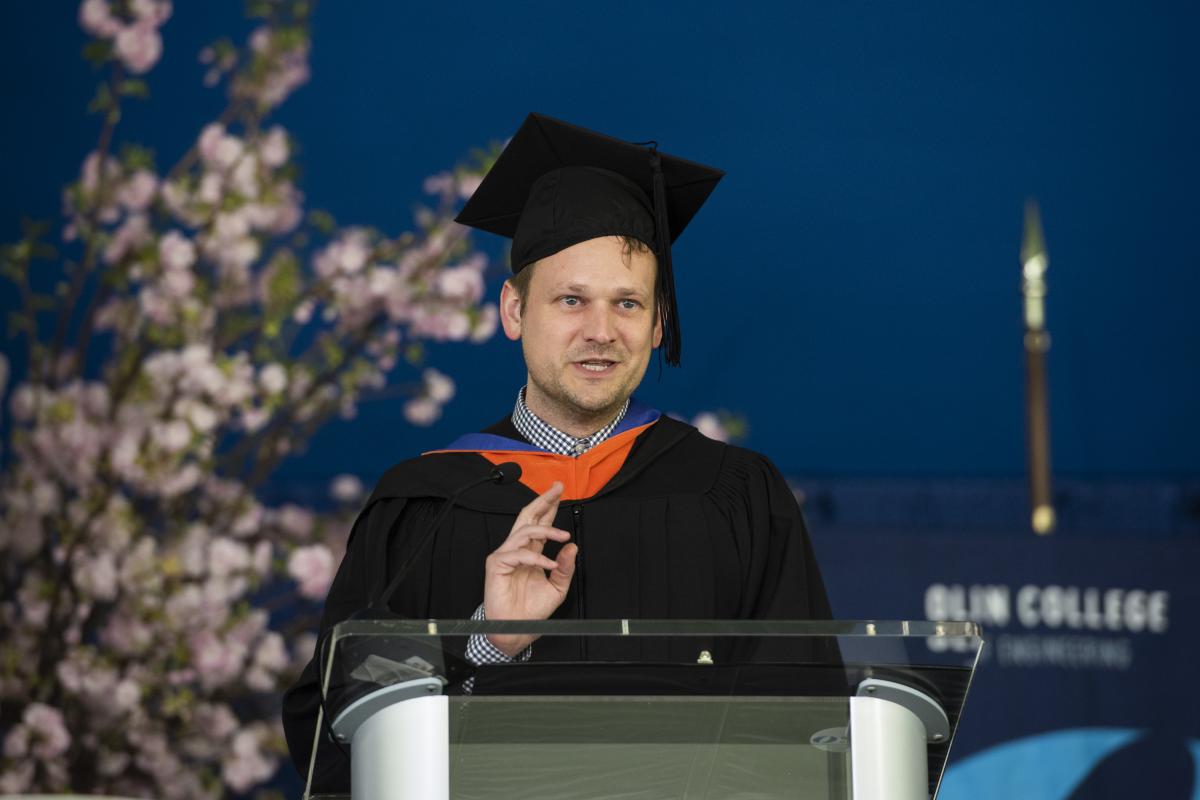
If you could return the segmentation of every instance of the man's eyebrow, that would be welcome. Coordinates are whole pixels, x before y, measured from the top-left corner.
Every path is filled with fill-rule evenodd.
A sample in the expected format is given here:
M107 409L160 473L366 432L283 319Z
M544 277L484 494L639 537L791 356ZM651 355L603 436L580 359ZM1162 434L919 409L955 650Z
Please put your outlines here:
M618 286L611 289L611 294L621 297L642 297L647 294L644 290L636 287L626 286ZM572 283L564 286L560 286L555 289L556 293L580 294L588 294L592 287L585 284Z

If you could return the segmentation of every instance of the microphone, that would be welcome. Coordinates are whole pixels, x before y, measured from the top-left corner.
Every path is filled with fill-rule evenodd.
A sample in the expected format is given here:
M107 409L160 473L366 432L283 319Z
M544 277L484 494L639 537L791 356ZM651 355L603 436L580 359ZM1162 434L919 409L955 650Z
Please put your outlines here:
M354 616L358 618L374 618L391 616L388 610L389 602L401 584L403 579L415 564L418 556L432 538L438 528L463 494L483 484L490 483L500 486L509 485L519 480L522 474L522 467L514 462L505 462L495 466L486 477L476 479L460 487L449 496L433 522L427 529L412 551L412 554L396 573L382 594L365 609Z

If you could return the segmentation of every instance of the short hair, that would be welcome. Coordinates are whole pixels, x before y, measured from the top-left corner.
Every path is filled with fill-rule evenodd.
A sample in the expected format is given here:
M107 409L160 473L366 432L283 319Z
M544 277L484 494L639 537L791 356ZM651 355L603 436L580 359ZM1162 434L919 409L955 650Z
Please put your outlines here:
M535 262L526 266L507 280L519 296L521 312L524 312L533 270L536 265ZM634 252L640 253L653 252L652 248L640 239L629 235L622 235L623 245L622 256L628 266ZM653 311L657 311L658 291L658 273L656 267L652 306Z

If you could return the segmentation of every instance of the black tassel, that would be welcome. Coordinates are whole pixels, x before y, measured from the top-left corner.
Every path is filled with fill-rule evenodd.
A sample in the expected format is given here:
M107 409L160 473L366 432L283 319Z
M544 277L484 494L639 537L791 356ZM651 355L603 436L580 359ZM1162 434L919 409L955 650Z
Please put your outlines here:
M653 173L653 200L655 217L658 270L658 302L663 321L663 334L661 350L668 364L675 366L680 365L681 347L681 337L678 310L676 300L671 253L671 240L666 202L665 178L662 171L661 158L655 147L650 149L650 161Z

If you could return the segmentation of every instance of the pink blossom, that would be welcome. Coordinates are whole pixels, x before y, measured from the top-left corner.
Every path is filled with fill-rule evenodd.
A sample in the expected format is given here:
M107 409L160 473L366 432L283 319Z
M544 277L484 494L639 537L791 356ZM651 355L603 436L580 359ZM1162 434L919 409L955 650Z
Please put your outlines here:
M144 652L153 640L153 632L149 626L126 611L121 611L111 616L101 633L101 640L105 646L118 653L126 655L134 655Z
M244 677L246 685L253 690L264 692L272 691L275 687L276 675L288 666L289 657L282 638L278 633L270 632L261 640L253 658L250 669Z
M256 197L259 193L258 166L257 157L252 153L245 153L234 165L230 178L230 183L234 190L243 197Z
M270 671L277 672L287 668L289 659L282 635L275 632L269 632L263 638L255 654L254 663Z
M452 342L461 342L470 335L470 318L465 311L453 311L444 313L442 331L444 337Z
M346 474L335 476L330 486L330 494L335 500L345 503L355 502L362 497L364 489L362 482L357 476Z
M470 340L475 343L481 343L491 338L497 329L498 323L498 310L496 305L490 303L480 307L475 323L470 335Z
M31 420L39 403L41 391L27 383L22 383L14 389L10 402L10 412L17 421L25 422Z
M94 192L98 188L101 175L99 152L93 151L86 156L81 169L81 188L88 193ZM109 181L120 173L120 164L113 156L106 156L104 160L103 173L105 180Z
M211 123L203 129L198 140L198 145L201 156L205 162L222 170L228 169L242 156L243 146L241 140L234 136L227 134L224 126L217 123Z
M134 249L139 247L146 243L150 237L148 219L142 214L133 214L119 227L106 247L103 254L105 262L109 264L114 264L121 260Z
M443 171L431 176L427 177L423 183L423 189L425 193L432 195L446 195L451 193L454 189L454 179L451 173Z
M35 702L25 708L22 718L23 725L29 729L32 755L41 760L49 760L64 754L70 746L71 737L66 727L61 711L55 707Z
M142 437L142 431L126 430L121 431L109 451L109 463L118 474L128 478L135 478L141 474L141 469L137 462L140 452Z
M250 285L248 267L261 255L261 246L257 240L249 236L234 238L209 238L206 242L206 254L222 267L221 275L223 292L231 298L225 302L249 301L253 294L247 290Z
M458 191L459 197L466 200L471 198L482 182L482 175L472 174L462 177L458 184Z
M155 442L168 453L176 453L187 447L191 443L192 433L190 426L182 420L175 419L158 423L154 426L153 435Z
M145 210L153 199L158 187L158 180L154 173L144 169L139 169L132 174L127 181L116 190L116 200L127 209L135 212Z
M229 630L227 634L227 640L241 644L248 649L250 645L257 641L266 630L270 617L264 609L255 609L244 614Z
M197 190L196 197L199 201L214 206L218 204L222 197L223 191L223 182L219 174L207 170L201 177Z
M314 301L310 299L306 299L297 305L293 312L292 318L298 325L304 325L311 321L314 310L316 306Z
M729 433L721 422L718 416L710 412L704 412L696 416L693 420L693 425L704 435L712 439L724 442L729 440Z
M160 239L158 251L161 264L166 269L172 271L181 271L190 269L196 261L196 249L194 243L188 239L177 230L171 230Z
M97 771L102 775L107 776L114 776L119 775L126 770L130 762L131 758L128 753L111 751L102 749L98 754L96 762Z
M110 398L108 388L104 383L93 382L79 385L83 407L88 414L94 416L102 416L107 415L110 404Z
M419 397L408 401L403 408L403 414L410 423L419 426L429 426L441 416L441 408L437 403L426 397Z
M176 405L175 410L176 415L184 419L197 431L201 433L208 433L214 430L219 421L218 413L209 405L196 399L188 398L179 401Z
M252 567L255 573L262 577L266 577L270 574L272 566L273 548L270 541L266 540L261 540L255 546L252 558Z
M293 504L285 504L277 510L275 520L280 529L291 537L300 540L307 538L312 532L315 522L313 512Z
M118 587L118 572L114 555L109 552L99 552L76 559L74 577L76 586L87 595L100 601L110 601L116 598Z
M288 233L295 229L303 219L303 210L300 204L304 196L300 192L292 190L283 193L284 199L279 205L275 206L274 219L267 228L272 234L280 235Z
M260 370L259 379L260 384L267 393L273 395L282 393L287 385L287 371L280 363L271 363L266 365Z
M231 754L222 762L222 778L236 793L246 793L255 785L266 780L275 772L276 764L261 752L261 733L257 730L251 728L238 732L233 738Z
M193 724L198 733L209 739L218 741L226 739L238 729L238 720L229 707L223 704L200 703L196 708L193 718Z
M287 160L289 156L289 145L286 133L282 127L276 125L271 128L259 143L259 154L264 164L272 169L282 166Z
M40 480L34 484L31 494L32 508L40 515L49 514L61 505L61 492L56 484L47 480Z
M275 68L269 72L263 80L256 94L260 104L267 107L277 106L294 90L308 81L310 74L307 58L308 52L306 47L300 46L288 51L277 54Z
M239 538L243 538L258 532L263 523L263 509L261 505L254 503L247 506L235 520L230 527L230 533Z
M31 760L24 761L11 764L4 772L0 773L0 794L11 795L25 794L32 788L36 764Z
M42 589L42 583L37 574L27 574L24 582L18 592L17 598L21 608L23 622L36 629L44 626L49 616L50 603Z
M160 27L172 14L172 3L168 0L132 0L131 4L134 15L141 21Z
M480 269L475 265L469 264L456 267L448 267L439 272L436 279L436 283L440 294L447 299L470 304L476 303L483 296L484 288L483 278Z
M370 248L364 232L359 231L353 231L343 239L337 251L336 263L339 269L346 274L353 274L359 272L365 265L370 254Z
M217 537L212 542L209 549L208 568L210 573L216 577L224 577L233 573L246 570L251 565L251 555L249 550L246 546L227 537Z
M160 786L177 786L184 777L178 758L171 753L169 745L164 734L156 732L136 738L130 736L131 742L137 746L138 751L135 757L135 763L142 770L154 776Z
M195 488L204 479L204 472L197 464L190 462L185 464L173 473L169 474L161 479L156 488L159 494L165 498L172 498L183 494Z
M241 672L247 653L247 648L239 642L222 639L211 631L205 630L193 635L190 641L192 653L192 663L196 670L205 689L212 689L230 682Z
M84 0L79 11L79 25L90 35L100 38L113 38L122 28L121 24L111 13L108 0Z
M128 712L137 706L141 698L141 691L137 683L129 679L124 679L119 682L111 696L114 711L123 714Z
M423 376L425 395L434 402L438 404L445 404L455 395L455 383L450 377L433 368L424 370Z
M315 653L318 637L313 632L306 632L294 637L292 645L292 664L302 666L310 660Z
M253 31L248 40L251 49L258 53L263 53L270 47L271 41L271 33L268 27L264 26L260 26Z
M325 545L314 544L297 548L289 558L287 566L288 573L299 583L298 591L301 596L312 599L321 599L327 594L333 579L335 567L332 553Z
M190 271L182 270L167 270L159 282L165 297L177 301L189 297L195 286L195 279Z
M197 585L187 585L169 597L164 605L164 611L170 628L182 631L208 626L217 626L223 623L228 616L229 609L211 601Z
M244 430L249 433L254 433L263 428L269 420L271 415L270 411L264 408L249 408L242 411L241 418L241 423Z
M3 752L5 757L15 760L24 758L29 753L29 729L23 725L16 725L8 734L4 740Z
M158 61L162 53L162 38L153 22L140 21L132 25L121 29L116 35L114 45L116 54L130 72L136 74L142 74L149 71Z
M377 298L385 300L395 292L401 290L401 283L398 271L392 267L378 266L369 273L367 284L370 294Z

